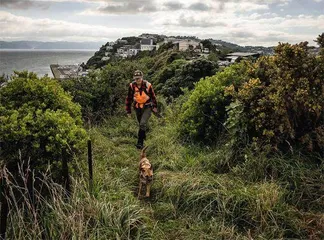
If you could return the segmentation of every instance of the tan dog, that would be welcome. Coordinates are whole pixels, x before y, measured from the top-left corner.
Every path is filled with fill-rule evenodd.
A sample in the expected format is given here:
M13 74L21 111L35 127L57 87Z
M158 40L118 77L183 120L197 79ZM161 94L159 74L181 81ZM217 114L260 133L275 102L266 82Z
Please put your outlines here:
M144 184L146 187L146 197L150 197L150 190L153 179L153 169L151 164L147 158L146 157L145 150L147 149L147 145L146 147L142 149L140 157L140 161L139 168L140 174L139 181L140 181L139 185L138 198L139 198L141 193L142 187Z

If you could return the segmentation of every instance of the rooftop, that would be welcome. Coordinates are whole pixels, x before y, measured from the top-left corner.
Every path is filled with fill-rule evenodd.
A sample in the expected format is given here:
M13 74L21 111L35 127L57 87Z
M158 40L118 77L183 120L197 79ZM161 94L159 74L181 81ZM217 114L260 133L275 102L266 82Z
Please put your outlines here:
M79 76L82 71L82 67L79 65L65 65L51 64L50 67L51 70L54 77L54 78L59 79L75 78L75 77Z
M233 52L235 53L230 53L226 55L229 56L238 56L242 57L255 56L260 55L260 53L246 52Z

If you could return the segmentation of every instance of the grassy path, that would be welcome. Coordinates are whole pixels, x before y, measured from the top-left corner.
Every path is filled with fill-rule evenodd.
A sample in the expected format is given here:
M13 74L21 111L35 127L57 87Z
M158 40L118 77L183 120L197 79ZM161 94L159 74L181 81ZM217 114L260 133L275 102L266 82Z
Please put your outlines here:
M118 233L120 238L157 239L249 239L251 234L256 235L263 239L291 234L298 228L290 215L295 213L290 207L284 203L283 190L276 182L263 182L250 184L230 173L222 174L215 172L226 165L228 151L223 149L200 149L196 147L190 148L182 146L177 140L177 134L171 121L164 124L152 116L151 123L151 129L148 134L146 143L149 147L147 154L154 167L155 172L151 199L137 200L139 150L135 149L137 126L134 119L120 118L112 118L102 127L94 128L90 131L94 147L94 169L95 189L94 196L98 199L103 198L113 204L117 204L116 214L120 215L127 207L132 214L124 216L126 220L135 224L126 231ZM287 224L286 229L282 229L281 224Z

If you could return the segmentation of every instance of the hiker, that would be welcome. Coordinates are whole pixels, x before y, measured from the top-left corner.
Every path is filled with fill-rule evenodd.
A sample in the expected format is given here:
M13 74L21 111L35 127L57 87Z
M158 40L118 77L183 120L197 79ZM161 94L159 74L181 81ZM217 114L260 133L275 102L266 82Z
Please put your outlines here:
M126 99L126 110L128 117L131 117L131 107L132 103L135 110L137 119L139 124L138 139L136 146L139 150L143 148L144 141L146 137L147 124L152 112L157 113L157 103L155 94L152 85L147 81L143 79L143 74L141 70L136 70L133 75L134 82L130 83L128 91L128 95Z

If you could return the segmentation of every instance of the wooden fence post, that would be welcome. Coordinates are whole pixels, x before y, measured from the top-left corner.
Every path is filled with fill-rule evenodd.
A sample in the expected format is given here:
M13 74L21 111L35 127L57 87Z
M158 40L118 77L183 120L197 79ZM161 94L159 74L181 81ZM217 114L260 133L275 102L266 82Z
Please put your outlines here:
M92 151L91 140L88 140L88 160L89 176L89 186L90 192L92 192L93 184L93 175L92 158Z
M70 187L69 171L68 168L68 155L65 149L63 149L62 152L62 169L63 183L65 187L67 194L69 195L71 190Z

